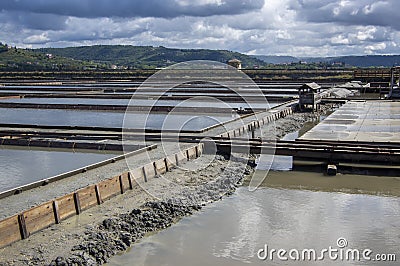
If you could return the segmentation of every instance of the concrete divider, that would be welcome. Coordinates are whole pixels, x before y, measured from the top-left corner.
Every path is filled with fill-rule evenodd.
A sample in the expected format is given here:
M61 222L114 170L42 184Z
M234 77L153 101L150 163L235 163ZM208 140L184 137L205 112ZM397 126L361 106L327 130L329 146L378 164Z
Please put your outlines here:
M128 190L133 189L136 183L146 182L151 178L169 171L185 161L199 157L203 152L203 144L193 146L178 153L160 159L147 164L143 166L102 181L96 184L85 187L69 194L50 201L13 216L0 221L0 248L22 239L26 239L32 234L68 218L74 215L78 215L82 212L94 206L102 204L106 200L123 193Z

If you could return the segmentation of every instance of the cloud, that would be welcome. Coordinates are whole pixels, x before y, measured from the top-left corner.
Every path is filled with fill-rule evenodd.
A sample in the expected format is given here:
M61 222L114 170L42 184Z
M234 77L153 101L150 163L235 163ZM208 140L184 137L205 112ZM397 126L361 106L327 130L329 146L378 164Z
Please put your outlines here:
M241 0L237 1L219 0L203 0L199 1L177 0L148 0L144 1L138 0L120 0L116 1L104 0L34 0L2 0L0 3L0 10L30 12L40 14L49 14L87 18L108 17L121 17L125 18L140 17L159 17L170 18L182 16L209 16L227 14L240 14L261 8L264 4L264 0Z
M24 39L24 42L28 44L42 44L47 42L50 41L46 33L41 33L43 34L33 35L28 37Z
M299 20L304 20L310 22L315 22L320 23L327 22L340 23L346 25L361 25L365 26L369 25L380 26L387 26L400 31L400 23L398 23L400 6L400 1L396 0L359 0L355 1L345 0L298 0L291 2L290 8L296 11Z
M0 4L0 41L21 47L58 47L103 44L147 45L180 48L195 48L224 49L255 54L269 54L303 56L330 56L352 54L398 54L400 39L400 25L396 11L400 9L400 0L362 0L358 1L342 0L203 0L196 1L186 0L149 0L145 1L125 0L71 0L67 1L55 0L21 0L17 1L2 0Z
M2 10L0 13L0 22L4 22L26 28L30 29L47 30L60 30L65 28L66 24L65 24L68 17L64 16L57 15L51 14L43 14L31 13L24 11L8 11Z

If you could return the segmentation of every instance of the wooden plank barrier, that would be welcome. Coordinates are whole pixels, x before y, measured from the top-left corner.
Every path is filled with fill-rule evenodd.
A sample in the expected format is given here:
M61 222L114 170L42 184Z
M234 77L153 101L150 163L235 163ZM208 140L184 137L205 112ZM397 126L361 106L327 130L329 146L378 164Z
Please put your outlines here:
M195 149L191 148L189 149L187 149L187 159L190 160L195 159L196 157L196 153Z
M70 194L66 195L57 199L56 200L58 204L60 220L63 220L68 218L76 214L76 211L74 201L73 194Z
M200 145L195 146L196 152L196 156L199 157L203 154L204 146L204 144L202 143L198 144Z
M98 204L98 198L97 200L95 185L93 185L81 189L77 191L79 195L80 205L81 211L85 210L94 206Z
M165 159L166 167L168 171L169 171L176 167L177 165L176 157L175 154L173 155L167 156Z
M133 189L133 183L130 183L133 181L129 181L130 172L125 172L120 175L120 182L121 194L128 190Z
M146 179L147 180L156 176L156 173L154 167L154 163L152 162L153 163L149 163L143 166L143 172L145 173Z
M154 164L156 172L158 175L166 173L167 171L165 160L165 158L158 160L154 162Z
M187 161L201 156L204 148L204 144L199 144L185 150L145 165L98 183L81 189L73 193L63 196L30 209L22 213L7 218L0 221L0 248L22 239L28 238L32 234L68 218L92 207L101 204L106 200L123 193L128 190L133 188L135 183L147 182L151 178L164 173ZM220 137L237 136L250 132L253 128L261 126L260 123L268 123L293 113L293 108L282 109L279 113L266 116L262 120L254 121L237 129L219 135Z
M182 164L183 163L185 162L183 161L187 161L187 155L181 151L177 153L176 156L176 165L178 166Z
M0 248L4 247L22 239L26 239L32 234L64 220L72 216L77 215L90 208L101 204L106 200L123 193L134 188L135 183L139 184L153 178L158 174L162 174L174 168L185 161L199 157L203 153L204 145L199 144L185 150L145 165L111 178L78 190L35 207L16 215L7 218L0 221Z
M136 183L140 184L144 182L146 182L142 167L137 167L139 168L136 168L132 170L131 171L132 176Z
M25 221L27 232L28 232L28 236L34 233L55 223L53 208L53 206L52 202L48 202L43 204L24 212L23 214Z
M0 237L1 235L0 242L3 243L12 243L21 240L21 235L19 222L18 215L13 216L5 219L1 221L0 222Z
M119 176L114 176L113 178L106 180L102 181L98 184L100 191L101 197L102 195L102 200L106 200L119 194L121 194L121 191L119 181Z
M266 116L261 119L254 121L251 122L243 126L238 129L234 129L226 132L217 136L221 137L230 138L231 136L235 137L239 137L247 132L251 132L252 130L256 128L260 128L261 126L272 122L285 117L293 113L293 109L292 107L288 107L272 114L270 114Z

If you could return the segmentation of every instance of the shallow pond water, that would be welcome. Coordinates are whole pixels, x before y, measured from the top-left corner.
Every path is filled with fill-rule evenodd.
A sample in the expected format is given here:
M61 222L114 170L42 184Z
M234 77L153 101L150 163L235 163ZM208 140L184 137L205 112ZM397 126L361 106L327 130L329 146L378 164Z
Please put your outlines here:
M86 166L101 161L117 156L119 154L106 153L94 151L71 151L55 149L40 149L26 148L7 146L0 146L0 192L37 181Z
M178 223L167 229L142 240L125 253L111 259L109 265L246 265L286 265L290 263L309 265L310 261L293 260L283 261L275 257L262 260L264 254L256 255L267 245L269 249L299 250L314 249L319 256L322 250L330 247L340 249L337 245L338 238L344 238L349 245L341 250L354 249L362 250L371 249L373 256L379 253L399 255L400 235L398 230L400 226L400 202L398 197L385 197L362 194L349 194L341 192L329 192L279 188L270 188L265 182L264 186L253 192L249 192L246 187L242 187L232 196L205 208L191 217L186 217ZM326 265L376 265L374 261L352 261L333 260L327 256L314 263ZM398 265L394 261L384 265Z

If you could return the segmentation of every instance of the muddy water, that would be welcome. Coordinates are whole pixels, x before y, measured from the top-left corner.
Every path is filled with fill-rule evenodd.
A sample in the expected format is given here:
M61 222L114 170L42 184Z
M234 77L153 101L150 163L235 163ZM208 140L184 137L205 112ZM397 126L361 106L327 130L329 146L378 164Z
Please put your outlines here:
M47 178L56 175L95 163L117 156L119 154L104 153L92 151L90 153L87 151L78 151L54 150L24 149L19 147L5 146L0 146L0 192Z
M336 240L342 236L348 241L348 248L363 250L371 249L374 253L395 253L399 260L400 232L400 210L399 189L389 192L389 187L385 197L366 194L350 194L340 188L318 180L327 177L319 176L301 176L294 172L274 172L273 178L268 177L263 186L254 192L249 192L246 187L241 187L233 196L209 206L193 216L185 218L170 228L144 239L130 249L127 253L113 258L108 265L248 265L287 265L289 261L281 261L276 257L272 260L260 260L256 253L267 244L270 249L314 249L318 252L330 246L337 248ZM360 261L332 261L328 256L323 260L316 263L324 265L360 265ZM364 191L353 191L359 193L364 192L378 195L382 191L373 191L380 184L379 177ZM314 184L314 192L307 189L311 180ZM296 261L302 265L309 265L310 261ZM360 177L346 177L361 182ZM364 262L365 265L375 265L376 262ZM296 182L296 176L301 177L302 181ZM384 182L395 184L392 179ZM384 265L399 265L392 262ZM338 184L342 181L331 181ZM345 186L351 187L352 183Z

